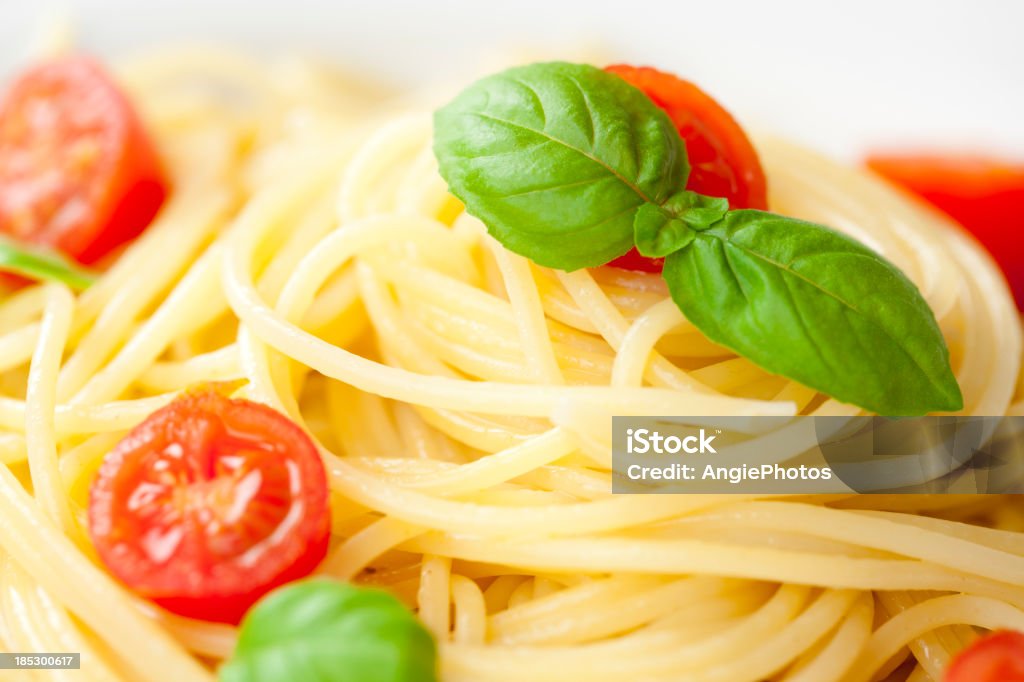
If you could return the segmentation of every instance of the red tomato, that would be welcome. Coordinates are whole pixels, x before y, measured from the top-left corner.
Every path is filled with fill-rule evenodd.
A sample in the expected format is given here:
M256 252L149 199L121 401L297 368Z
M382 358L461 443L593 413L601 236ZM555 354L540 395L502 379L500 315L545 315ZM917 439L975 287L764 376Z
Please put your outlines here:
M1002 631L993 633L978 640L957 655L950 665L944 677L944 682L1024 682L1024 634L1012 631Z
M731 208L767 209L766 179L755 149L735 119L713 99L692 83L649 67L636 67L625 65L612 65L605 70L619 76L648 95L654 103L666 112L684 140L691 169L686 189L706 195L728 198ZM664 259L647 259L634 250L608 264L625 269L660 272Z
M0 233L28 242L53 247L85 264L94 262L119 245L137 236L150 222L166 197L167 183L154 149L130 103L97 63L84 57L70 57L43 63L23 72L0 101Z
M991 159L964 156L952 157L913 155L875 155L868 158L867 164L871 169L920 196L946 213L966 228L988 249L1005 274L1020 308L1024 310L1024 177L1024 165L1013 165Z
M99 555L110 571L135 592L176 613L206 620L235 623L260 596L277 586L309 574L326 554L330 527L326 472L315 446L301 428L273 409L251 401L229 399L208 386L179 397L134 428L105 458L91 487L89 509L90 533Z

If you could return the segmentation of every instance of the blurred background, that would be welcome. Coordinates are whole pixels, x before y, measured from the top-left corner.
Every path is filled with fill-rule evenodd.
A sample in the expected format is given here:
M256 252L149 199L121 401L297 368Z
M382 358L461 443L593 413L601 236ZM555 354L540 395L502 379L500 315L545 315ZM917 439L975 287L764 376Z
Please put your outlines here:
M640 2L636 1L478 0L362 0L358 2L323 0L0 0L0 71L6 71L26 54L48 17L69 20L80 46L107 56L128 55L160 42L223 43L271 53L291 51L323 57L397 83L446 79L473 73L482 56L507 47L567 48L595 45L615 60L653 64L696 81L726 105L746 125L774 130L832 155L856 160L869 148L919 148L978 151L1024 159L1024 3L1019 0L821 0Z

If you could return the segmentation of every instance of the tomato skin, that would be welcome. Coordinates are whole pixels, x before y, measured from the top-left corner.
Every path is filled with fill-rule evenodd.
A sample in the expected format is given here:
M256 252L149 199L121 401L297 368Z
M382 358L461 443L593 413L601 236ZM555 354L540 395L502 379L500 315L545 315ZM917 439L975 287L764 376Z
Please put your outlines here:
M998 631L981 638L955 656L945 674L943 682L1024 682L1024 634L1013 631Z
M712 98L692 83L650 67L635 67L627 65L611 65L604 70L619 76L645 93L659 107L664 110L675 125L685 143L691 170L685 189L706 195L727 198L732 209L744 208L767 209L767 188L765 175L755 149L735 119ZM658 272L662 269L663 259L644 258L635 249L608 264L625 269Z
M19 240L52 247L85 264L93 263L143 231L152 220L167 196L168 183L154 147L129 101L97 62L84 56L72 56L44 62L27 69L13 82L0 101L0 232Z
M989 251L1004 273L1020 309L1024 311L1024 165L1015 165L992 159L967 156L945 156L877 154L866 159L868 167L893 182L921 197L950 216L975 236Z
M115 576L138 594L178 614L210 621L237 623L252 604L270 589L309 574L326 555L330 529L329 495L325 470L316 447L300 427L269 407L249 401L229 399L209 387L187 393L155 412L131 431L105 458L90 489L89 531L100 558Z

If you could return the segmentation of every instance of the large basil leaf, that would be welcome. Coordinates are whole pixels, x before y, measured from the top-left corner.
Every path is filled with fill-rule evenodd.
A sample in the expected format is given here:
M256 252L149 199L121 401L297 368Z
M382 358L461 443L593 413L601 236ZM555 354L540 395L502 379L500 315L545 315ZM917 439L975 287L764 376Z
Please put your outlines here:
M542 265L567 270L602 265L633 247L633 220L637 208L646 202L659 205L684 186L688 172L684 146L672 122L646 95L618 77L591 66L557 62L514 68L476 82L434 114L434 149L441 173L451 190L505 247Z
M730 348L773 373L784 375L841 400L883 415L915 415L933 411L950 411L962 408L962 396L950 368L949 353L932 312L915 286L896 268L863 245L836 232L814 224L759 211L733 211L710 229L699 232L686 248L667 257L663 271L672 296L684 314L710 339Z
M316 579L295 583L270 593L245 616L234 655L219 671L219 682L426 682L436 681L436 646L431 636L413 615L394 597L382 591L358 588L338 581Z

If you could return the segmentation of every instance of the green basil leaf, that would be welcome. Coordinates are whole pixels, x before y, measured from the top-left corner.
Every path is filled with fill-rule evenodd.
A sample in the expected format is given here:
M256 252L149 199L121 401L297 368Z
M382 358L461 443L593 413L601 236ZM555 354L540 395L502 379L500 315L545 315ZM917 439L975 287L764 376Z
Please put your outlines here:
M328 579L313 579L293 583L272 592L255 605L242 622L240 634L234 656L218 670L220 682L394 682L436 682L436 644L422 624L394 596L378 590L366 589Z
M96 281L96 275L83 268L72 263L60 255L22 244L0 237L0 271L8 271L35 280L51 280L63 282L73 289L78 290L86 289Z
M588 65L555 62L516 67L476 82L434 114L434 149L441 173L450 189L505 247L545 266L567 270L602 265L633 247L633 219L637 208L646 203L660 204L686 183L688 168L683 142L671 121L647 96L617 76Z
M694 232L708 229L728 212L729 206L727 199L702 195L685 190L672 196L662 206L643 204L634 216L634 237L637 250L646 257L663 257L688 245L694 238Z
M699 194L688 190L684 190L673 195L663 204L663 208L671 213L687 224L691 229L699 231L708 229L724 217L729 210L729 203L727 199Z
M824 393L882 415L903 416L962 409L962 395L950 368L949 353L933 314L917 288L897 268L860 243L822 226L759 211L733 211L710 229L697 234L690 246L667 257L663 273L671 294L683 313L710 339L736 351L771 372L789 377Z
M634 235L636 247L641 255L651 258L663 257L683 248L694 240L696 233L684 221L670 214L657 205L647 203L641 206L634 217Z

